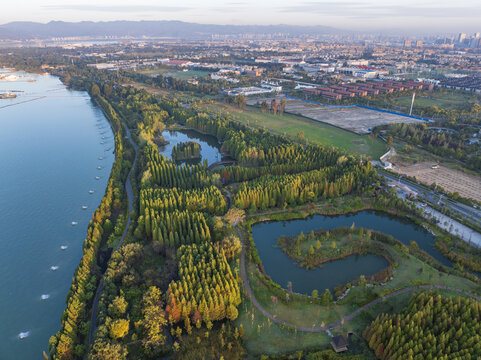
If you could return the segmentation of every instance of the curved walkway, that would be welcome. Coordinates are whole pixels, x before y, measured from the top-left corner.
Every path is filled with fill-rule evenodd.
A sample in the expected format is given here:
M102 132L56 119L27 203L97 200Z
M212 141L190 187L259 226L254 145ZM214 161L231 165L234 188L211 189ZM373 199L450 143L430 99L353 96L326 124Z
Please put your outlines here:
M135 167L137 159L137 145L132 141L131 136L130 130L126 127L125 128L127 135L126 137L134 149L135 154L135 158L128 175L127 180L125 186L128 202L128 211L127 222L124 229L122 236L115 250L115 251L119 249L123 242L126 236L128 228L129 228L131 221L130 215L133 209L133 191L130 178L132 171ZM97 326L96 322L98 302L100 298L100 295L103 289L103 274L97 289L92 306L92 310L90 330L89 337L89 343L90 347L93 343L95 330Z
M233 160L224 160L222 161L218 161L211 164L207 167L207 171L208 169L209 171L216 166L223 165L228 165L233 164L236 162Z
M481 302L481 297L470 292L455 288L439 285L423 285L407 287L388 294L381 298L379 298L359 308L350 314L335 322L324 326L316 327L303 327L294 325L277 318L266 310L256 299L248 281L245 264L245 241L240 229L236 226L240 238L242 242L242 247L240 263L240 273L247 293L251 301L257 309L267 317L274 322L299 331L310 332L322 332L337 327L359 315L363 311L368 309L382 302L398 295L421 289L429 290L433 289L450 290L469 297Z

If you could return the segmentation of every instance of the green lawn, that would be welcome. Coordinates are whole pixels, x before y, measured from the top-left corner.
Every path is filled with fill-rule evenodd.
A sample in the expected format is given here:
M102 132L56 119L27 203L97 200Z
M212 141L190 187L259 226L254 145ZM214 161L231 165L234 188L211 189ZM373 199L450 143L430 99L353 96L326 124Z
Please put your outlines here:
M215 113L227 113L231 115L232 119L253 127L265 128L275 133L292 137L296 137L299 132L303 132L305 137L309 142L338 147L345 150L350 153L366 155L373 159L377 159L388 150L386 146L380 139L375 137L366 135L360 135L320 122L299 116L290 114L278 115L276 116L271 113L262 113L259 109L252 107L248 107L243 110L224 104L216 103L206 105L206 110Z
M264 354L277 354L289 352L307 348L318 347L329 347L330 339L326 332L314 333L297 332L279 325L267 318L254 307L247 296L242 299L242 303L239 307L239 316L236 320L236 326L243 325L245 334L244 338L246 349L250 355L257 356Z
M467 103L471 103L476 100L476 95L471 93L467 93L460 91L445 90L439 91L418 93L416 96L413 109L413 114L419 114L424 108L435 106L439 108L450 109L463 108ZM393 97L387 100L397 111L409 112L413 95L406 95L408 96ZM374 99L371 105L376 107L376 106L381 108L387 106L383 99Z
M148 70L138 71L141 73L147 75L155 75L160 74L166 76L171 76L182 80L186 80L195 77L203 78L209 76L210 72L198 70L180 71L170 68L162 68L158 69Z
M470 100L470 96L463 93L455 92L447 94L434 92L426 96L416 96L414 105L414 109L432 106L436 106L442 108L452 108L458 105L462 105ZM405 96L393 99L395 103L401 106L410 107L412 99L412 96Z

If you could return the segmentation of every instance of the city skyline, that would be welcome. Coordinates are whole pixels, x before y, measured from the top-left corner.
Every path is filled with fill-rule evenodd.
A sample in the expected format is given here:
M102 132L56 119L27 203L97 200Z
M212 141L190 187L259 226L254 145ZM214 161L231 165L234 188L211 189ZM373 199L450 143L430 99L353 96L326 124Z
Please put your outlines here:
M445 1L440 2L407 0L401 5L395 1L365 1L355 2L347 0L342 2L328 1L305 1L293 3L285 0L274 1L268 0L261 3L247 0L224 2L217 0L210 0L200 4L191 0L179 0L174 4L164 1L144 0L138 5L129 0L121 1L104 0L100 2L86 1L80 3L76 0L67 0L60 4L59 0L25 0L18 3L5 3L0 17L0 24L16 21L31 21L45 23L52 21L78 22L83 21L144 20L175 20L205 24L260 25L275 25L279 24L298 25L323 25L345 30L373 32L378 31L417 33L469 33L479 31L479 20L481 16L481 4L471 0L461 0L454 5Z

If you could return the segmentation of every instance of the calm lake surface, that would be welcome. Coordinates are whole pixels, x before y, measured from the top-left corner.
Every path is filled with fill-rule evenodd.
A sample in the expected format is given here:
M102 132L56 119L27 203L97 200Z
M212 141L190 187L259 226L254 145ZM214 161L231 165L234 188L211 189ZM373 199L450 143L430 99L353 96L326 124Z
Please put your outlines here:
M314 288L322 292L327 288L331 289L337 285L344 284L362 275L371 275L386 267L388 263L383 259L374 255L358 256L354 255L344 259L327 263L319 267L309 270L300 267L277 246L277 239L282 236L294 236L303 232L307 234L312 230L321 229L328 230L338 227L345 227L350 226L354 223L356 227L361 227L389 234L407 245L413 240L417 242L420 248L444 265L451 266L451 262L442 255L434 246L435 237L420 226L399 217L393 216L383 212L371 211L362 211L355 213L332 216L314 215L304 219L260 223L252 226L253 239L267 274L271 277L273 281L286 288L289 281L291 281L295 292L310 294Z
M172 158L172 150L174 146L182 142L186 142L193 141L198 143L201 147L201 159L193 159L186 161L178 161L177 164L189 163L190 164L196 164L207 159L208 165L222 160L222 156L220 152L220 146L217 140L214 136L207 135L191 130L183 130L182 132L178 131L165 131L161 134L168 143L168 144L159 147L159 150L165 157Z
M43 350L48 351L48 338L59 330L61 313L65 308L65 300L75 270L82 255L82 245L89 222L104 193L114 158L114 141L111 129L101 110L94 106L87 93L67 90L56 77L16 73L21 76L16 82L0 81L0 92L16 90L18 97L12 100L0 100L0 247L0 339L1 359L41 359ZM29 335L22 340L18 339L21 332ZM68 246L63 251L60 246Z

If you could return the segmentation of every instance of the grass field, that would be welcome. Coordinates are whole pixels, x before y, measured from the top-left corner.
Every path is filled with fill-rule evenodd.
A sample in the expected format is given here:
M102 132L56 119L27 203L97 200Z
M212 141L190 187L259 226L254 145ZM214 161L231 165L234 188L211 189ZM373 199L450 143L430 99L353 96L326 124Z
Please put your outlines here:
M415 99L413 110L413 114L418 114L425 108L434 106L445 109L452 109L463 108L468 103L472 103L477 98L475 94L460 91L446 90L441 91L436 91L428 93L418 94ZM406 95L408 96L393 97L388 100L395 110L408 113L411 105L412 95ZM381 108L386 107L386 102L374 100L370 105Z
M313 333L297 332L279 325L267 318L253 306L248 297L244 297L242 303L239 307L239 316L236 321L236 325L243 325L245 333L244 340L248 353L254 356L258 356L264 354L277 354L295 351L301 349L316 347L329 347L330 338L325 332L319 333Z
M416 96L414 105L414 109L419 108L432 106L436 106L442 108L454 108L458 105L462 105L470 100L470 96L466 94L458 92L449 93L449 94L435 92L430 94L426 96ZM403 97L395 98L394 102L401 106L410 107L412 98L411 96L405 96Z
M213 113L227 113L231 115L232 119L253 127L265 128L275 133L292 137L296 137L299 132L303 132L305 137L309 142L314 143L338 147L345 150L350 153L360 154L364 154L373 159L377 159L388 150L386 146L379 138L365 135L358 135L330 125L299 116L288 114L278 115L276 116L271 113L262 113L258 108L248 107L243 110L224 104L216 103L206 105L206 110Z
M211 95L201 95L193 93L189 93L187 92L174 90L155 87L139 83L131 83L131 85L140 90L144 90L155 96L162 97L169 99L176 99L182 103L190 103L193 101L208 99L211 99L215 96Z
M209 76L210 72L206 71L195 70L183 71L178 71L174 69L168 68L163 68L159 69L149 70L138 71L141 73L147 75L155 75L160 74L166 76L171 76L179 79L184 80L190 79L196 77L203 78Z

